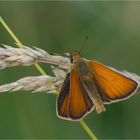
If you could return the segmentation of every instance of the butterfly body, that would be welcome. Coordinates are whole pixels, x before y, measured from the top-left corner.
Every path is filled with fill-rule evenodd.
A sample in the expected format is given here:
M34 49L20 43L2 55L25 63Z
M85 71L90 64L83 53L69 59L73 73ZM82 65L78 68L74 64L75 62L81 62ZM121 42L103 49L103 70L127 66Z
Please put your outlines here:
M91 71L90 67L88 63L89 62L81 58L79 54L76 52L75 52L72 54L74 63L73 69L77 72L78 78L80 80L83 87L88 94L92 101L95 106L97 112L100 113L103 111L105 111L105 106L104 108L103 102L99 93L96 87L94 74Z
M114 102L121 100L126 99L136 92L138 85L136 81L121 74L95 61L90 61L82 58L78 52L74 51L71 55L72 65L71 72L67 74L67 75L64 81L60 90L60 92L57 99L57 113L59 117L67 119L75 120L79 120L83 118L86 115L93 110L94 106L96 109L97 113L100 113L105 110L104 104Z

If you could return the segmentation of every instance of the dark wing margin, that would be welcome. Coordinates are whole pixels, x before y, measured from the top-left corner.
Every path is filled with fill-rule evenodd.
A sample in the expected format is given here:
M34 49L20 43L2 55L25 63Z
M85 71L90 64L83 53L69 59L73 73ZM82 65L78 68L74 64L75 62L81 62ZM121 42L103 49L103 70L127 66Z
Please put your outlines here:
M60 92L57 99L57 109L58 115L64 117L64 118L68 118L68 113L69 103L69 99L70 85L70 74L69 72L66 76L65 80L64 81L60 90Z

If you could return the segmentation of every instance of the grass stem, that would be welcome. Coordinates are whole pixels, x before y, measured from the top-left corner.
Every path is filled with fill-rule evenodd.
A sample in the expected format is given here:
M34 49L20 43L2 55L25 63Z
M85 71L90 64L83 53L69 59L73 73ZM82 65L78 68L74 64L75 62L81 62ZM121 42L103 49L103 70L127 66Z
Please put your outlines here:
M79 122L88 135L90 136L92 140L97 140L96 136L95 135L87 125L83 120L80 120Z
M7 31L11 36L14 40L19 48L23 48L24 46L21 42L17 37L6 23L2 18L0 15L0 21L3 26L4 26ZM36 63L37 64L34 64L36 68L42 75L46 75L45 71L42 69L40 65Z
M4 26L7 31L11 36L14 40L18 46L19 48L23 48L24 46L21 42L13 32L2 18L0 15L0 23ZM79 120L79 122L85 131L91 138L93 140L97 140L96 136L95 135L90 129L87 125L82 119L80 122ZM42 69L40 65L36 63L37 64L34 64L36 68L42 75L46 75L45 71Z

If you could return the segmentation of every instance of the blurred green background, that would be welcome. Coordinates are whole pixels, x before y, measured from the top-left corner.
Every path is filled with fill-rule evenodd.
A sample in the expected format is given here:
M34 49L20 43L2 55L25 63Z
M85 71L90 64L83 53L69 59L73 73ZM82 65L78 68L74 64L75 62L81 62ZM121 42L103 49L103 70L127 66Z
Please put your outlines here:
M42 48L51 53L59 53L70 52L74 50L79 50L83 42L85 36L87 35L88 37L87 45L82 52L82 56L91 59L95 59L107 65L112 66L118 69L124 69L137 74L140 74L140 2L102 2L57 2L44 2L46 1L38 2L4 2L0 1L0 14L6 22L25 45L30 46L34 46ZM72 138L79 139L89 138L88 136L78 122L72 122L59 119L56 115L56 96L52 94L40 93L32 94L29 92L18 92L14 93L6 93L0 94L0 138L51 138L55 139L60 138ZM98 138L140 138L140 95L132 97L128 100L114 104L106 106L107 111L99 115L93 112L84 119L85 121ZM14 81L23 77L32 75L36 76L41 74L32 66L30 67L21 67L7 68L0 71L0 84L8 83ZM3 26L0 25L0 43L2 43L15 46L11 37L6 31ZM47 73L51 74L50 67L47 63L41 65Z

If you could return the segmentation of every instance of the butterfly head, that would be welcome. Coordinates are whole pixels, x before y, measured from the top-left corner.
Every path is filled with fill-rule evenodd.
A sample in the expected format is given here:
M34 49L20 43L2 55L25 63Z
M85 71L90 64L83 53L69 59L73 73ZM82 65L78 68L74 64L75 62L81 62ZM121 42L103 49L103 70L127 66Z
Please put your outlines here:
M80 53L76 51L73 51L71 54L71 63L75 63L79 61L81 58Z

